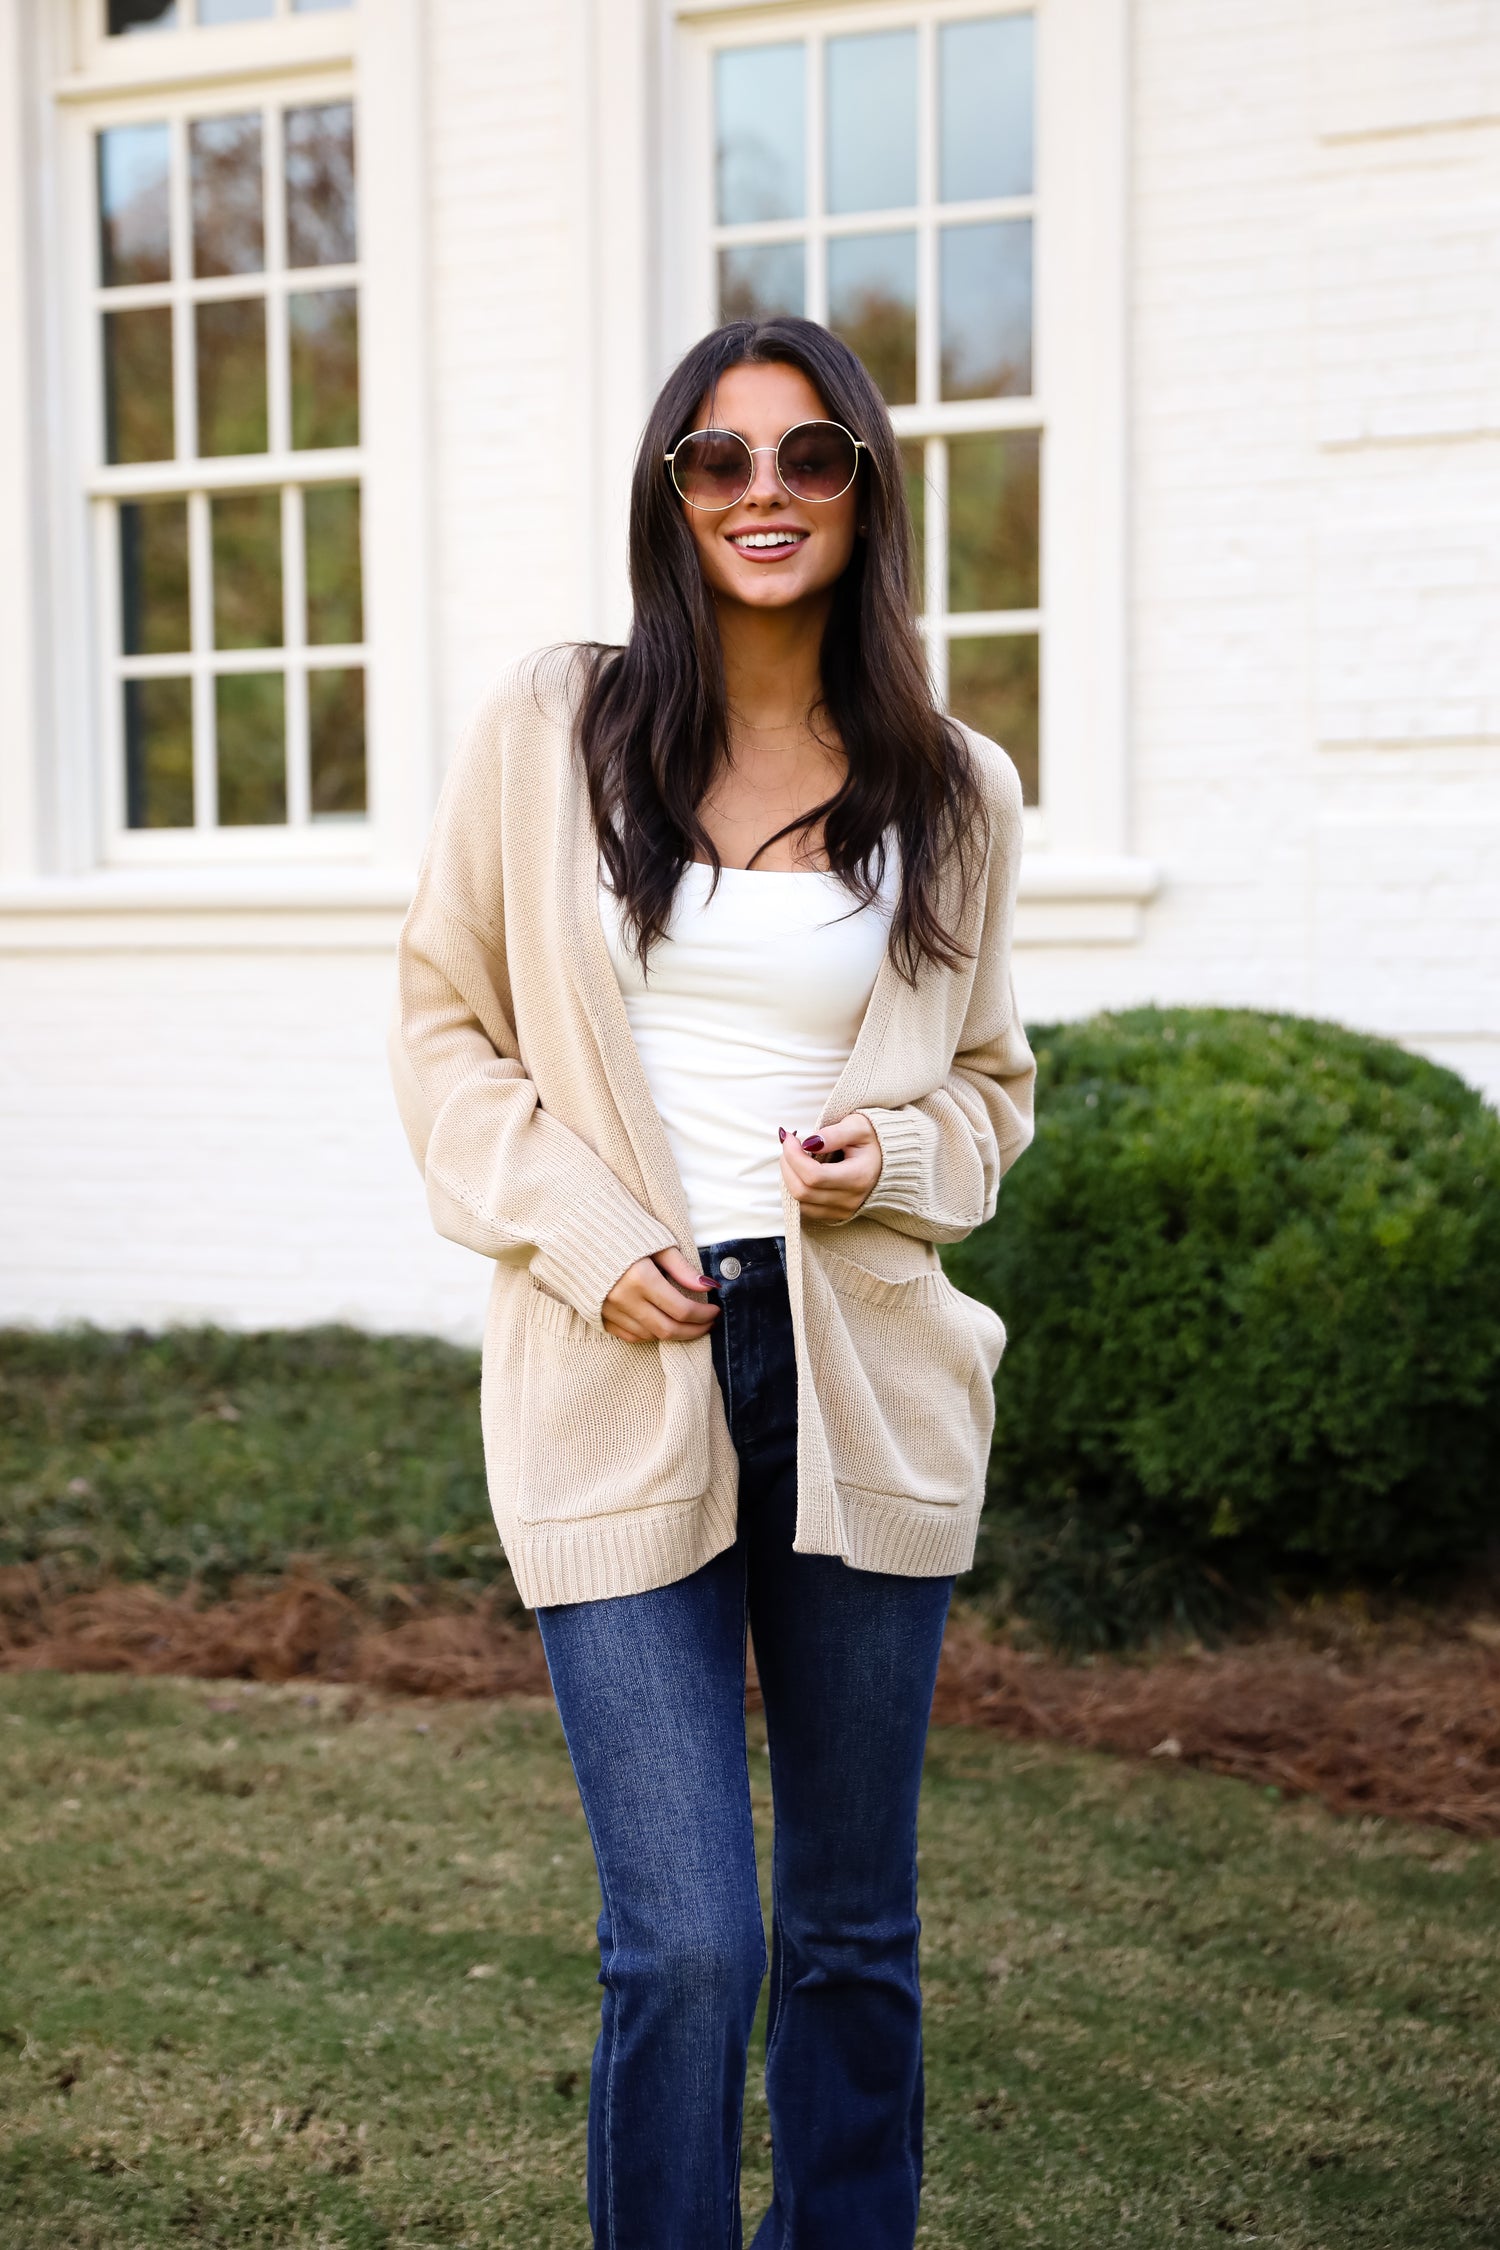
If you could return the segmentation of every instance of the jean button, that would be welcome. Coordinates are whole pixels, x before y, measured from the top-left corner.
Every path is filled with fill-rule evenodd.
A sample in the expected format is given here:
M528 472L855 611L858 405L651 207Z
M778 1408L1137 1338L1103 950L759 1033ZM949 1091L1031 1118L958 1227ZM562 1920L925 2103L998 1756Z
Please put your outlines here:
M740 1260L731 1254L723 1258L720 1263L720 1273L725 1279L732 1280L739 1278L742 1272L742 1265Z

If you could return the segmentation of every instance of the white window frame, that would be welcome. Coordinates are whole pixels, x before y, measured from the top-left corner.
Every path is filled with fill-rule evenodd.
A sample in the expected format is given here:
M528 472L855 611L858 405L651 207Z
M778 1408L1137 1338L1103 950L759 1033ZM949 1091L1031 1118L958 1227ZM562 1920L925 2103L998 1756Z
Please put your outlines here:
M958 631L1041 628L1041 806L1028 812L1020 932L1033 943L1118 942L1139 935L1141 904L1157 890L1158 874L1129 848L1127 615L1127 270L1129 0L811 0L809 5L757 5L754 0L662 0L663 116L672 123L660 195L668 229L663 279L663 366L715 320L715 254L724 231L714 226L711 57L718 46L918 24L929 53L936 25L957 18L1029 11L1036 22L1036 136L1033 396L1022 400L940 402L933 367L921 369L923 406L895 408L892 421L902 437L1023 427L1043 430L1040 608L1034 617L944 616L940 542L928 541L927 620L940 682L942 645ZM813 212L784 228L788 236L874 230L877 215L846 222ZM921 213L945 221L979 215L979 205L933 208L929 175ZM929 261L919 260L919 301L930 311L937 284ZM1005 203L982 215L1010 215L1023 205ZM942 504L928 479L927 507Z
M74 0L66 12L41 0L12 0L29 15L26 85L17 107L36 132L26 186L37 185L36 208L22 212L17 270L0 265L0 319L14 303L38 333L24 405L42 466L29 533L48 561L26 607L8 636L27 663L32 767L0 789L25 816L25 837L4 855L12 905L59 911L66 895L82 909L183 904L248 907L396 904L407 889L430 811L434 772L429 671L425 335L411 308L425 296L420 0L357 0L350 8L296 16L287 1L265 22L105 36L105 0ZM277 454L240 464L103 465L94 136L100 124L352 96L355 102L360 255L361 443L359 449ZM119 680L122 665L112 601L114 509L104 496L350 480L361 483L368 814L362 819L255 829L125 830ZM246 654L245 669L273 669L302 661L291 648ZM300 288L346 280L346 268L322 268L285 279ZM138 667L199 673L198 631L193 658ZM207 528L203 502L190 503L190 532ZM318 648L316 663L336 662L344 651Z

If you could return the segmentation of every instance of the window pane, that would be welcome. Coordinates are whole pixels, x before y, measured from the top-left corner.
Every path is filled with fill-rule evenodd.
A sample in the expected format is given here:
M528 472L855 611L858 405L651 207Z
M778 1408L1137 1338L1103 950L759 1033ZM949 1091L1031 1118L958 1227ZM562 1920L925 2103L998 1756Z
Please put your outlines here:
M1040 435L1034 431L954 437L948 444L949 520L949 607L951 611L1029 609L1039 606L1039 505Z
M828 245L829 325L858 355L890 404L911 403L916 397L916 234L900 233L830 238Z
M946 24L940 28L940 195L945 202L1032 193L1033 184L1033 19L1029 14Z
M216 681L218 809L221 826L283 824L286 818L284 684L281 673L219 675Z
M1008 752L1019 770L1026 804L1038 803L1038 640L1035 634L952 640L949 645L949 708L956 717L999 744Z
M169 184L170 162L168 128L165 124L141 124L112 128L97 135L97 161L100 226L100 275L104 287L170 279Z
M805 210L805 48L800 42L722 51L715 60L717 216L726 225L802 217Z
M293 13L306 13L329 12L352 5L352 0L292 0Z
M834 214L910 206L916 202L917 108L917 35L909 29L830 39L827 45L827 208Z
M258 298L201 303L196 307L198 450L200 456L265 453L267 446L267 390L264 300Z
M1032 386L1032 228L1029 218L940 230L941 348L942 396L946 399L1030 394Z
M192 827L193 820L192 688L189 679L149 679L124 682L127 824L131 829Z
M280 494L274 491L215 496L211 502L212 530L214 646L221 649L281 646L283 634Z
M313 819L364 814L366 807L364 704L364 673L362 668L311 670L308 676L311 778L311 811Z
M914 600L918 613L925 609L925 503L926 499L925 444L920 440L902 440L899 447L904 471L905 494L913 535Z
M190 646L187 510L185 500L122 502L119 512L122 648L126 655L155 655L186 651Z
M800 242L765 245L744 245L719 252L719 316L721 320L765 318L784 313L802 315L805 307L804 248Z
M358 295L352 289L291 295L289 299L293 447L301 450L359 443Z
M172 313L166 306L105 313L103 327L105 366L106 455L111 463L164 461L174 457L174 430L172 375Z
M287 110L284 117L288 265L295 268L352 262L357 257L353 114L351 103L341 102Z
M194 273L200 277L262 271L264 264L264 236L262 210L262 124L258 113L193 122L190 132Z
M274 0L196 0L196 21L201 26L212 26L244 21L269 19L274 13Z
M356 643L363 639L360 540L360 492L354 483L309 487L304 494L305 558L308 642L317 645Z
M179 19L176 0L108 0L108 32L112 36L155 29L176 28Z

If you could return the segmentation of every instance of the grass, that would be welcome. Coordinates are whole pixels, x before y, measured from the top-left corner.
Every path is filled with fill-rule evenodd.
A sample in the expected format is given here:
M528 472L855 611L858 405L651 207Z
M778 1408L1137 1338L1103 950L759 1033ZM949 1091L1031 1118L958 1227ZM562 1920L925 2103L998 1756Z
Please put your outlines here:
M555 1716L543 1704L364 1704L342 1692L31 1674L0 1679L0 1747L7 1811L0 1846L6 1938L0 1984L0 2238L22 2250L163 2250L163 2245L580 2246L584 2108L596 2002L592 1864ZM1252 2240L1290 2250L1492 2250L1499 2243L1500 1847L1280 1802L1236 1782L941 1729L930 1752L923 1835L930 2157L921 2250L1146 2250ZM765 2111L753 2093L747 2119L746 2212L758 2213L767 2189Z
M96 1330L0 1331L0 1565L41 1564L56 1583L85 1583L110 1576L176 1587L195 1579L209 1595L224 1593L237 1578L274 1576L296 1554L332 1558L337 1571L378 1596L383 1585L441 1580L476 1586L507 1578L486 1498L479 1426L477 1354L423 1337L372 1337L347 1327L245 1334L199 1327L156 1334Z

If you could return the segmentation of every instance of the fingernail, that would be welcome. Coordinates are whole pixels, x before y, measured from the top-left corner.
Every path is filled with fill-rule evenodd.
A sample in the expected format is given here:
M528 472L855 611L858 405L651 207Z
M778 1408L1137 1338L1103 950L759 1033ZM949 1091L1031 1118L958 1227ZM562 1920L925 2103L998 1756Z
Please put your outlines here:
M788 1136L785 1128L778 1128L779 1140L784 1144Z
M805 1150L811 1153L819 1153L824 1147L824 1141L820 1135L814 1134L803 1141L802 1145Z

